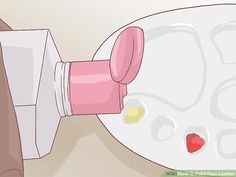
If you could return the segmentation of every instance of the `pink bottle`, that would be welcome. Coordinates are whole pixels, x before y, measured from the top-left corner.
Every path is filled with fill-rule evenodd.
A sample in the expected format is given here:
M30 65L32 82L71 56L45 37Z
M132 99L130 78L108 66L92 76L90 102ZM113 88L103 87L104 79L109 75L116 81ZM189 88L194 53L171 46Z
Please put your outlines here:
M59 106L59 111L62 116L69 115L99 114L107 114L120 113L123 108L123 99L127 94L127 85L135 79L141 65L144 47L144 35L142 29L135 27L128 27L119 35L114 45L111 53L110 60L88 61L84 61L68 63L57 63L57 70L60 76L61 75L63 83L59 85L60 89L58 94L61 94L61 99Z

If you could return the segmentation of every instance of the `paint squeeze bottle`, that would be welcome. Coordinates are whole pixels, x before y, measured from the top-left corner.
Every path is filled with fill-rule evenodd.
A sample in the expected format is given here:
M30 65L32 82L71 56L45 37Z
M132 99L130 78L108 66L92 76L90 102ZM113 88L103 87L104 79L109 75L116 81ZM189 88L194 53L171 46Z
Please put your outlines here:
M18 123L22 147L23 159L29 159L40 158L50 153L61 117L65 116L78 115L109 114L115 114L120 113L123 108L123 99L127 94L127 85L133 81L138 73L141 65L144 47L144 35L142 29L138 27L128 27L118 36L111 52L110 58L97 61L89 61L67 62L62 61L52 37L48 30L38 30L6 31L0 32L0 41L2 46L3 58L4 63Z

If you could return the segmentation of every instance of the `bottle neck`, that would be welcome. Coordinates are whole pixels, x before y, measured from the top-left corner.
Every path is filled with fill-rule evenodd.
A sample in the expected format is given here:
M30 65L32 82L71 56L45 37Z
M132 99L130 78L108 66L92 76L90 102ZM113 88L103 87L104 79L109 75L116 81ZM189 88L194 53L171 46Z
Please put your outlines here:
M55 94L57 105L58 110L60 115L63 116L71 116L72 114L72 109L70 99L69 80L70 80L69 76L70 71L70 67L71 63L67 62L59 62L56 64L55 71L54 79L55 83Z

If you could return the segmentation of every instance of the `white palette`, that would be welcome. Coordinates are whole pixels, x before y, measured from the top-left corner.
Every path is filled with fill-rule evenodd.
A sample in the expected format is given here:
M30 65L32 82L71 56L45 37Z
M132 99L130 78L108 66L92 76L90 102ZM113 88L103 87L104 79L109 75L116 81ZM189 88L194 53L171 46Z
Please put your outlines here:
M138 20L128 25L117 31L106 40L98 50L94 58L109 58L112 47L119 33L128 26L139 26L144 30L145 38L145 47L143 61L140 71L134 82L128 86L128 96L125 97L125 111L130 103L135 102L144 106L146 110L146 114L139 122L131 124L125 124L123 116L124 112L117 115L99 115L100 120L108 130L118 141L131 150L141 156L161 165L175 169L236 169L236 163L236 61L236 5L228 4L181 9L152 15ZM195 153L188 153L185 140L188 133L196 133L205 139L206 144L202 149Z

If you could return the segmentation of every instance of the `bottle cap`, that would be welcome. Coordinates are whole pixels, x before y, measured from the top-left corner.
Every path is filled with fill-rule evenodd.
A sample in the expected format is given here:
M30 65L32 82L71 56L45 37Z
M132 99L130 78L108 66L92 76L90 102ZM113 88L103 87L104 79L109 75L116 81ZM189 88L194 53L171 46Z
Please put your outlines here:
M105 114L120 113L124 106L123 103L123 99L127 94L127 85L134 80L140 68L142 60L144 44L144 37L142 29L135 27L130 27L121 32L116 41L112 51L110 60L103 60L75 62L71 64L69 81L70 83L70 99L72 110L72 114Z

